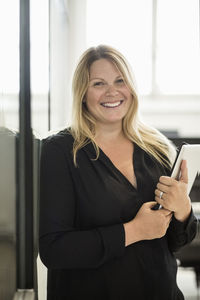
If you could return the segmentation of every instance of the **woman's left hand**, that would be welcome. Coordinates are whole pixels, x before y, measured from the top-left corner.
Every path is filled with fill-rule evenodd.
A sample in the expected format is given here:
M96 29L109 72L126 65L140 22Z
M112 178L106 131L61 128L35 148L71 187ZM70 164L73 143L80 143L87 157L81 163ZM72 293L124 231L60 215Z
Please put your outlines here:
M159 182L155 191L155 200L166 209L174 212L174 215L177 220L181 221L185 221L189 215L191 210L191 204L189 196L187 194L188 174L186 162L184 159L181 164L181 175L179 181L170 177L164 176L159 177Z

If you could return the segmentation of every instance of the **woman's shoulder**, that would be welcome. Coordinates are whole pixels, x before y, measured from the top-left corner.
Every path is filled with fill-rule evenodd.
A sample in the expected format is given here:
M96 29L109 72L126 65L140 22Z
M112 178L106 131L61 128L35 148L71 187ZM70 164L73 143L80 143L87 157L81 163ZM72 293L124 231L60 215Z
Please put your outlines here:
M42 147L46 147L45 148L53 145L54 146L58 146L56 147L67 149L71 149L73 146L74 139L70 131L70 128L67 128L55 133L52 134L52 133L42 140Z

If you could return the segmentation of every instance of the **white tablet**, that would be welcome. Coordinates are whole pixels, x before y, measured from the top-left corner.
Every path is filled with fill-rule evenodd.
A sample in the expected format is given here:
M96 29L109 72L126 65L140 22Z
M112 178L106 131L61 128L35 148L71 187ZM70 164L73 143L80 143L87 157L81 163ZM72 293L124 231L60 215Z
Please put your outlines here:
M183 144L177 155L176 159L172 168L171 175L171 177L176 179L178 180L180 176L180 168L182 160L186 160L187 161L188 175L188 196L190 192L195 179L198 172L200 172L200 144Z

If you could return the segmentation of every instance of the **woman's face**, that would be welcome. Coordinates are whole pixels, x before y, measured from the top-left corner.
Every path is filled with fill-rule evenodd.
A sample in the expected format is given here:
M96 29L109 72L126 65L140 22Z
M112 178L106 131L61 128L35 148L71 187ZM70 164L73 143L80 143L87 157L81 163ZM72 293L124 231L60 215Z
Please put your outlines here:
M98 125L104 124L119 123L121 126L122 120L127 113L129 109L132 99L132 95L130 91L125 83L121 74L112 62L106 59L99 59L91 64L89 78L90 76L89 86L86 93L86 105L88 110L95 119Z

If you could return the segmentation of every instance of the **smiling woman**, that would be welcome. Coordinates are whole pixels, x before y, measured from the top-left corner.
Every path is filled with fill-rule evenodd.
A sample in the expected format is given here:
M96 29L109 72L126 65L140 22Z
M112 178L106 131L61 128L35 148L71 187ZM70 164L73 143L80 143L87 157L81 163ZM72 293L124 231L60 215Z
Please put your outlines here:
M89 49L84 52L76 68L73 80L73 102L74 118L72 126L43 141L41 160L40 257L48 269L48 300L78 299L99 300L127 300L131 299L144 300L160 299L167 300L183 300L184 298L176 283L177 264L173 252L193 239L196 232L196 219L193 214L189 198L185 193L187 185L187 169L183 163L181 182L168 178L174 149L167 139L156 130L141 123L137 115L138 100L128 64L122 54L110 46L101 45ZM172 206L169 207L169 198L162 202L163 209L151 210L161 200L155 197L155 190L161 188L160 193L163 189L163 174Z

